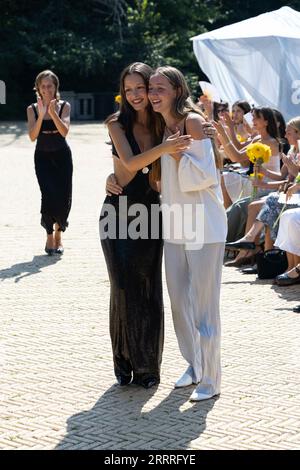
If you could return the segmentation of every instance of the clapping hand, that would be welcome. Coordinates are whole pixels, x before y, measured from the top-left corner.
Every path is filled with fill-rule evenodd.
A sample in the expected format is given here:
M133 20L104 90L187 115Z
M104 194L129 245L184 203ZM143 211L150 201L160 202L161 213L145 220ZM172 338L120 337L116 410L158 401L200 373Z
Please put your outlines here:
M205 111L209 119L210 118L213 116L213 103L210 99L210 98L205 95L201 95L199 99L203 105Z
M226 131L223 125L219 120L219 122L215 121L213 121L213 124L221 139L224 138L226 139L227 136Z
M234 123L231 117L229 112L224 112L223 117L224 122L225 124L228 128L232 128L233 130L234 126Z
M56 114L56 105L57 101L58 100L54 99L50 101L48 109L48 112L51 118L52 117Z
M288 172L294 176L298 176L297 175L299 171L299 166L290 158L284 155L283 154L282 159L283 163L285 164L288 170Z
M47 111L47 106L43 104L42 98L40 97L37 98L38 112L39 116L44 117Z
M288 189L286 193L286 201L288 201L294 193L295 193L300 190L300 183L296 183L294 184L290 187Z
M203 132L206 138L210 138L211 139L215 138L217 132L215 128L211 122L207 121L202 124Z

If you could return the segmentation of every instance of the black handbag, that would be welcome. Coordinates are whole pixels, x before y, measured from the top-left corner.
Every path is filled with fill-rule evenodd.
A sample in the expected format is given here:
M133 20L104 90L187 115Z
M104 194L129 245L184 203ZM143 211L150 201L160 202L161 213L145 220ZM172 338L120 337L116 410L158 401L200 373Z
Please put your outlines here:
M288 262L286 252L279 249L271 249L273 250L268 250L264 252L260 252L256 254L256 260L258 276L259 279L274 279L277 275L281 274L286 270L288 266Z

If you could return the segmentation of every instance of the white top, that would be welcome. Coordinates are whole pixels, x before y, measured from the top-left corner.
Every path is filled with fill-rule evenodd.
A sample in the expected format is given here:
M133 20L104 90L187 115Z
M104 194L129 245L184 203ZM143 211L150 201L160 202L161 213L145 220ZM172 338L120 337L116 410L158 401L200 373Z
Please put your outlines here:
M271 156L268 162L263 164L262 166L266 169L279 173L280 173L280 156L279 154L277 155Z
M188 150L184 152L179 162L166 153L161 159L162 174L161 179L161 188L164 238L167 242L191 245L201 248L202 244L225 242L227 233L227 218L223 203L222 193L220 183L220 175L216 168L213 149L210 139L194 140Z

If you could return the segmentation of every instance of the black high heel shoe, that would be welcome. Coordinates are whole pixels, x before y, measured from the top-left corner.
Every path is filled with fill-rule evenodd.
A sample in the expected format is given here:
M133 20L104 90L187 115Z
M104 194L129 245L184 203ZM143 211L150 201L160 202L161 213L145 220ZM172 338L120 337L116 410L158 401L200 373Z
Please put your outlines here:
M242 241L236 240L238 241L226 243L225 247L226 247L227 250L255 250L256 246L257 246L254 242L246 241Z
M160 382L158 378L153 376L151 376L144 379L142 379L141 384L144 388L148 389L154 386L157 386L159 383Z
M124 375L120 374L116 376L117 381L120 386L125 386L129 384L130 384L132 378L131 375Z
M45 252L50 256L51 256L55 253L55 249L51 248L47 248L47 243L45 246Z

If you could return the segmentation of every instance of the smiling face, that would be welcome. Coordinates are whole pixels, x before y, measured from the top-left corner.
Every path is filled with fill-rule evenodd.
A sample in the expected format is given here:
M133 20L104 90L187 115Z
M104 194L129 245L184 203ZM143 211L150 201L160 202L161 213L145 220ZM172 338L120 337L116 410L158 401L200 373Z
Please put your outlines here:
M171 110L177 95L176 89L172 85L166 77L158 73L150 77L149 88L149 93L148 91L149 100L155 112L158 112L162 114L166 114Z
M232 109L232 119L234 123L235 124L237 125L242 123L243 121L244 112L239 106L235 105Z
M132 107L135 111L139 111L143 110L147 107L148 103L147 87L142 77L139 73L133 73L125 76L124 81L124 88L125 96L127 101Z
M290 125L287 125L286 130L285 136L287 139L290 145L298 146L297 145L297 140L299 140L300 139L300 135L299 131Z
M268 121L264 119L263 115L262 114L258 114L255 112L252 113L253 117L253 127L256 131L260 132L265 129L266 129L268 125Z
M38 92L42 99L46 101L49 101L55 98L56 91L56 87L53 81L50 77L48 77L42 79L38 87Z

